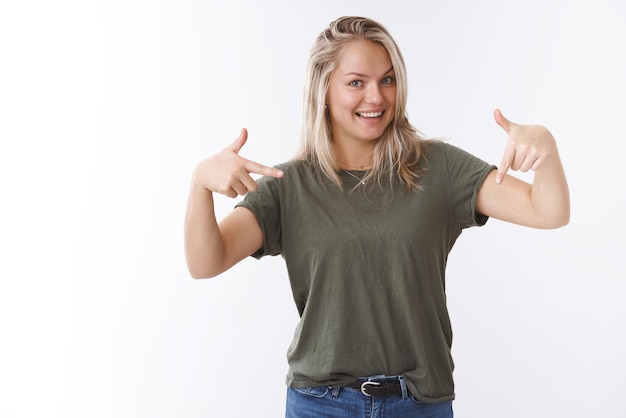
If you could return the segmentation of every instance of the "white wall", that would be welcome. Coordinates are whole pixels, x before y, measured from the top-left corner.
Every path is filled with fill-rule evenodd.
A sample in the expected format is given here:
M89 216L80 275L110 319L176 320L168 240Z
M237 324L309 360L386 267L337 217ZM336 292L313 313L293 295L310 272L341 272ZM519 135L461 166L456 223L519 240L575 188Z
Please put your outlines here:
M388 26L404 52L410 77L409 115L416 126L429 136L441 136L491 162L499 162L505 137L490 115L496 106L516 122L546 124L556 135L571 187L572 217L569 227L554 231L530 230L491 220L486 227L466 231L452 252L448 272L449 307L454 325L457 392L456 412L459 417L624 417L626 368L624 233L623 145L626 138L625 6L618 0L564 2L438 1L288 1L114 0L5 2L0 8L0 195L0 417L278 417L284 413L285 352L297 318L281 259L247 260L211 282L190 279L183 258L182 225L190 176L196 163L230 143L244 125L251 133L243 155L271 165L285 160L297 149L301 96L307 53L316 35L334 18L348 14L371 16ZM235 201L218 197L219 216L229 211Z

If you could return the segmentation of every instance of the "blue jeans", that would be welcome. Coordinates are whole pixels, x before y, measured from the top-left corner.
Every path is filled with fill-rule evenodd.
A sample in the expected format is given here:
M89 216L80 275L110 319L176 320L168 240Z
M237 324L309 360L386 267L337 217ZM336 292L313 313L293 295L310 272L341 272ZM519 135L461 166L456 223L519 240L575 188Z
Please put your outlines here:
M371 397L363 394L360 390L347 387L336 388L326 387L298 388L288 388L286 408L286 418L345 418L349 417L360 418L453 418L452 402L426 403L421 402L411 395L406 388L406 384L401 376L392 377L401 381L402 394L393 395L384 397Z

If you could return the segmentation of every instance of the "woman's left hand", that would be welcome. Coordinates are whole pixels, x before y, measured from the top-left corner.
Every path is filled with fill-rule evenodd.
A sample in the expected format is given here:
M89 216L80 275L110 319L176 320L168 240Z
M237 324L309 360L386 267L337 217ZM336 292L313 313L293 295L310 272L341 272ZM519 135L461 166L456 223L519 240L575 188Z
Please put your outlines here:
M496 183L500 184L503 180L506 174L509 169L516 171L526 172L529 170L537 171L542 166L555 149L555 139L547 128L540 125L523 125L512 122L505 118L499 109L494 110L494 117L496 122L508 135L507 145L501 162L498 168L496 176Z

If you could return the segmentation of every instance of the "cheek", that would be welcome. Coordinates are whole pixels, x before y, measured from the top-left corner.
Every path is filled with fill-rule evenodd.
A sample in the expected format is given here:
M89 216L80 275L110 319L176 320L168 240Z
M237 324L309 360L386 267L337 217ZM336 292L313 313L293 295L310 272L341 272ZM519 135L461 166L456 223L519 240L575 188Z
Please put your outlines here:
M394 92L390 94L389 94L387 98L389 105L389 113L391 114L395 114L396 107L396 103L397 101L395 92Z
M330 88L327 97L327 102L330 108L335 109L335 111L340 111L350 110L358 105L360 99L359 98L358 94L354 94L354 92L349 92L344 90L340 88Z
M355 102L345 101L336 101L332 103L332 107L329 103L329 107L331 115L338 119L345 119L350 117L354 114L356 106Z
M335 96L335 98L334 102L337 107L346 108L350 108L352 107L358 102L353 95L345 94L343 95L339 95Z

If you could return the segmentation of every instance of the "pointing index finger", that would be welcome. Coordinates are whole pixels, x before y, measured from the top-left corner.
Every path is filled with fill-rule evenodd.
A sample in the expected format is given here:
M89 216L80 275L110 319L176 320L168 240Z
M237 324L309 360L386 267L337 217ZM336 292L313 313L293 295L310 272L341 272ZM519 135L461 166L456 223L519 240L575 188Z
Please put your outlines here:
M281 178L284 174L282 170L281 170L263 165L250 160L246 160L245 169L250 173L263 175L272 177L277 178Z
M509 141L505 150L503 157L499 166L498 167L496 175L496 183L501 184L507 172L511 166L512 161L514 160L515 154L515 147L513 143Z

